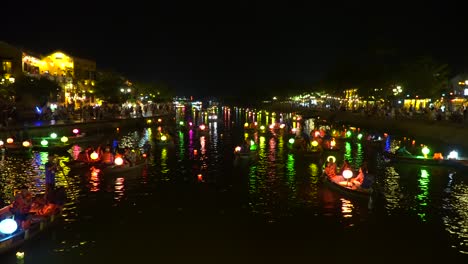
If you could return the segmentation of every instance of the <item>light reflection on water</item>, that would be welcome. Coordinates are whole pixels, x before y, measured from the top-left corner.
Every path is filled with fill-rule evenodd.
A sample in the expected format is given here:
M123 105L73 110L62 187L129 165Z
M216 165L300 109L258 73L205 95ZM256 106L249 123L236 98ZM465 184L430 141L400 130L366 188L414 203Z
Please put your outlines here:
M235 197L244 202L240 207L247 209L247 214L260 219L267 224L281 223L286 218L307 222L320 217L345 228L356 228L363 222L368 223L374 220L374 212L368 209L368 204L344 196L323 186L321 178L322 164L317 160L290 151L288 140L291 134L286 131L244 134L241 129L246 119L260 121L268 115L258 115L254 112L241 114L236 110L232 121L208 122L208 133L201 133L195 128L180 127L174 134L174 144L154 145L149 169L137 181L118 177L109 183L98 173L92 173L83 181L85 173L71 170L67 167L57 175L57 184L66 187L69 200L65 214L66 224L65 229L75 234L92 225L103 224L101 220L83 208L90 207L99 210L108 206L125 210L121 214L106 208L102 211L125 220L125 212L133 212L131 208L139 204L142 197L155 195L167 188L179 195L196 196L197 191L215 188L216 198L234 190L242 190ZM396 220L400 216L414 216L419 224L427 224L448 236L450 245L460 252L468 252L468 185L466 175L460 172L453 174L452 170L446 168L421 166L406 164L387 164L378 158L378 154L369 152L365 142L351 141L342 142L342 151L336 153L338 160L349 159L356 170L366 159L375 171L379 185L385 197L385 202L375 204L381 213L379 220L383 223L388 219ZM44 192L44 180L43 165L46 159L46 153L35 153L32 158L5 157L0 163L1 197L7 201L14 189L24 183L37 193ZM84 231L81 237L64 236L63 241L55 245L55 250L64 254L72 252L84 252L97 243L97 238ZM256 159L234 162L233 150L245 137L251 139L258 145ZM151 128L131 132L128 137L141 146L151 138ZM175 206L177 211L185 211L182 202L174 202ZM231 211L230 205L217 204L221 211ZM389 137L384 146L389 148L396 145ZM185 186L180 193L173 186ZM66 161L70 157L59 157L60 161ZM300 127L294 121L290 127ZM186 117L178 114L178 119ZM199 123L199 118L193 118Z

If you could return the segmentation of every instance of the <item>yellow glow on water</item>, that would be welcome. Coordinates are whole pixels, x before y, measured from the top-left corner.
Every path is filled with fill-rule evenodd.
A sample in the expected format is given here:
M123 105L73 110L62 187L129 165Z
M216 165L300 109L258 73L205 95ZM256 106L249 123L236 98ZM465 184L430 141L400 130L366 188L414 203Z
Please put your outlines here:
M168 161L168 153L166 148L162 148L161 150L160 165L160 169L162 174L168 174L170 170L168 166L167 159Z
M319 179L315 177L318 176L319 176L319 168L317 164L315 163L311 163L309 166L309 171L311 176L312 176L318 180Z
M114 188L114 201L118 202L121 201L124 196L125 192L125 180L123 177L119 177L115 179Z
M345 218L349 218L353 217L354 207L353 203L349 200L342 198L340 199L342 203L341 210L342 216Z

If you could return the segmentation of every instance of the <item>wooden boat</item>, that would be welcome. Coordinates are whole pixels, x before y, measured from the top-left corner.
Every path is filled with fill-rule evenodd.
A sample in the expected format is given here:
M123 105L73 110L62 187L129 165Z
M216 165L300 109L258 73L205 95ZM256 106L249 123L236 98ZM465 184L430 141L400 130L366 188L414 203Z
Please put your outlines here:
M32 149L37 151L44 152L63 153L68 151L72 146L72 144L59 142L61 143L54 143L46 146L38 145L33 145Z
M144 158L135 164L131 166L127 164L119 165L101 165L100 169L104 176L110 176L117 177L124 176L128 174L136 175L138 174L139 175L147 165L147 160Z
M250 150L248 151L243 151L235 152L235 155L236 159L247 160L253 160L255 159L257 155L257 151L255 150Z
M14 142L12 143L5 143L4 146L6 153L11 154L27 154L31 153L32 147L31 143L29 146L24 146L22 142Z
M88 162L76 160L70 160L72 161L65 162L63 163L67 166L72 170L88 169L92 166L95 166L100 164L96 162Z
M25 229L19 228L11 234L4 234L0 233L0 254L13 250L17 248L29 240L35 237L46 230L49 226L50 227L56 223L60 217L61 219L63 206L57 206L53 212L49 215L45 216L41 216L33 215L31 219L31 223L29 227ZM0 209L0 221L5 219L12 218L13 216L10 211L11 205L4 207Z
M353 198L364 199L369 199L371 195L374 190L373 188L363 188L360 186L354 184L351 180L347 180L341 175L337 175L331 178L324 172L323 175L324 183L328 185L329 187L342 193L343 194ZM373 177L368 175L367 177Z
M391 162L403 162L408 163L425 165L434 166L444 166L453 167L461 169L468 169L468 160L464 159L442 159L426 158L422 156L410 155L399 155L394 153L386 152L383 152L384 157L388 159Z

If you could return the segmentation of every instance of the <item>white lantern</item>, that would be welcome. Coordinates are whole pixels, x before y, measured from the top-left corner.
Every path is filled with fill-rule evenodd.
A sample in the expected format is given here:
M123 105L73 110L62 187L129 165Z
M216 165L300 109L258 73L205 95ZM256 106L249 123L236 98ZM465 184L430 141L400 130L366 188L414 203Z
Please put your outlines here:
M120 157L116 157L114 161L114 163L118 166L122 165L123 163L123 159Z
M17 223L14 219L9 218L2 220L0 223L0 233L5 234L10 234L14 233L17 229L18 227Z
M353 174L353 172L351 170L347 169L345 169L342 174L345 179L348 180L351 178L352 178Z

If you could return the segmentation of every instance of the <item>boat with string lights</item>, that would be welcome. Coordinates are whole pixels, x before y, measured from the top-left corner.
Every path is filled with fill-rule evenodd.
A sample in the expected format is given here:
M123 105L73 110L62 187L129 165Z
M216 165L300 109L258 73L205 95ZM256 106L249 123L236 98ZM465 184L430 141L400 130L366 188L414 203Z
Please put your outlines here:
M107 165L103 164L97 168L102 172L103 176L120 177L134 176L141 175L142 171L147 167L147 162L146 155L144 154L134 162L132 163L125 160L122 156L118 155L115 159L114 164Z
M443 153L437 152L430 156L430 150L426 145L422 149L422 155L415 155L409 152L402 148L394 152L384 151L383 154L385 161L390 162L400 162L433 166L443 166L452 167L458 169L468 169L468 158L460 158L457 151L452 151L444 158Z

